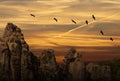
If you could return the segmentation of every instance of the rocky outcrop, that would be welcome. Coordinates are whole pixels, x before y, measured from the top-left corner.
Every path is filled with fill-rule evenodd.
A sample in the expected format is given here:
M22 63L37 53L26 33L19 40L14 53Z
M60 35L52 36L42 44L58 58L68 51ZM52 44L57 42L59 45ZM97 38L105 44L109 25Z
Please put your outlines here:
M69 71L72 75L73 79L73 81L85 81L85 66L84 62L81 61L82 57L83 56L79 53L76 53L74 57L75 57L75 60L69 64Z
M65 54L64 67L62 67L64 72L66 69L67 74L66 72L66 76L68 77L68 80L77 81L85 81L85 65L83 61L82 63L81 57L82 59L82 55L78 52L77 53L76 49L72 48L69 50L68 51L66 55Z
M19 28L15 25L11 23L8 23L6 27L2 38L1 45L1 50L0 57L1 55L0 60L1 58L0 64L0 68L3 68L4 69L3 73L1 70L0 74L4 73L2 74L5 74L0 76L3 77L1 81L10 81L8 80L13 81L31 81L36 80L35 75L36 75L38 71L37 71L38 69L36 65L37 65L36 57L32 54L33 53L29 51L29 47L24 39L24 37L22 33L20 28ZM4 80L4 76L6 78L7 76L7 80Z
M66 53L65 58L63 62L60 67L62 68L61 70L65 77L64 76L64 81L71 81L69 80L74 81L111 81L111 71L110 66L97 64L92 63L88 63L87 66L82 60L82 55L81 53L76 51L76 49L72 48L67 52L67 55Z
M50 49L46 50L43 50L41 54L40 63L40 69L42 74L43 72L43 76L44 76L46 81L59 81L58 67L54 53L54 51Z
M72 48L69 50L68 51L64 58L63 62L60 64L57 63L56 60L54 52L55 51L51 49L43 50L41 53L41 57L39 58L34 55L29 49L29 47L25 40L24 41L24 36L20 28L19 28L15 25L11 23L8 23L6 27L2 38L0 38L0 81L111 81L111 70L109 66L105 65L96 64L92 63L88 63L86 66L85 64L82 60L82 55L81 53L76 51L76 49Z
M100 65L93 63L89 63L86 67L87 72L89 73L89 77L87 77L89 81L111 81L111 73L110 66L104 65Z
M3 39L0 39L0 81L10 81L11 70L9 69L11 69L10 66L10 58L11 54L8 48L8 46L6 42L5 43Z

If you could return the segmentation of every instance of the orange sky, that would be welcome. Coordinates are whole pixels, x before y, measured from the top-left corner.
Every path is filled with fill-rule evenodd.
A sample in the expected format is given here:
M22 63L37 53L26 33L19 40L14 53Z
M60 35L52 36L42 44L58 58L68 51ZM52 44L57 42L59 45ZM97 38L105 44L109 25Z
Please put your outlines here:
M115 52L117 50L110 50L111 52L104 50L103 52L99 52L100 49L97 49L97 51L91 48L98 47L111 47L114 49L115 45L117 48L120 44L120 16L120 0L58 0L30 0L26 0L22 1L18 0L1 0L0 7L0 30L1 30L0 34L2 35L4 29L7 22L11 22L15 24L21 28L22 29L26 39L31 48L37 49L58 47L61 48L69 47L67 48L74 47L91 47L87 49L93 51L91 52L103 56L103 57L107 57L102 54L107 54L110 59L111 59L112 56L108 54L114 53L114 56L116 53L118 58L119 51ZM100 29L104 31L105 35L103 37L100 33ZM94 14L96 18L95 22L91 17L92 14ZM76 25L70 21L73 19L78 23ZM108 39L112 36L115 40L113 42ZM89 20L89 25L85 25L85 20ZM31 17L30 14L35 14L36 16L35 18ZM56 23L53 19L55 17L59 20ZM88 53L89 55L89 50L85 55L86 57ZM60 60L62 55L57 54L60 55L60 58L58 57ZM97 55L92 55L96 57L97 59ZM84 52L84 49L80 50ZM61 51L63 51L62 48Z

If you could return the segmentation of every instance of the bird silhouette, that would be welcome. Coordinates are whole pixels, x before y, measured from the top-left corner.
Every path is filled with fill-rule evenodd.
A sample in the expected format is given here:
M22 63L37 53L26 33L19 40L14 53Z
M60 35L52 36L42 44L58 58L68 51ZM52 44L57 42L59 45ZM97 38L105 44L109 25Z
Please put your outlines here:
M93 14L92 17L95 21L96 19L96 18Z
M52 18L57 22L58 22L58 19L56 18Z
M104 33L101 29L100 33L103 35L104 35Z
M33 14L29 14L33 17L35 17L35 15Z
M75 24L77 24L76 21L75 22L72 18L71 21Z
M88 26L89 21L88 23L88 20L85 21Z
M114 40L111 36L110 40L113 41Z

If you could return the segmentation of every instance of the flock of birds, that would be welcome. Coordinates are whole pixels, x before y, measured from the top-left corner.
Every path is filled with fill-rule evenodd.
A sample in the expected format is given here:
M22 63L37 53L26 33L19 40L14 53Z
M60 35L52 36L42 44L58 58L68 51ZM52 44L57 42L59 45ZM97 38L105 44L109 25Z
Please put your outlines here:
M75 20L71 19L71 20L74 24L78 24L77 23ZM95 20L96 20L96 18L93 14L92 16L92 19ZM54 21L57 22L58 22L58 19L57 18L53 18ZM101 29L100 31L101 35L104 35L104 33ZM89 23L88 20L85 21L86 25L90 24ZM30 16L35 17L37 17L33 14L30 14ZM111 36L110 39L111 41L115 41L114 40Z

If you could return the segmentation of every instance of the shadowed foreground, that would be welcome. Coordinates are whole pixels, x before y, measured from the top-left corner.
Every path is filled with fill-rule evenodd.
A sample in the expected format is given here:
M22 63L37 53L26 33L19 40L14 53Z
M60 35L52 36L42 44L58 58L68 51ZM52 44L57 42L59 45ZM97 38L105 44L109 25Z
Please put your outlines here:
M5 29L3 36L0 40L0 77L0 81L110 81L112 80L111 73L112 73L111 70L110 65L103 65L95 63L90 63L86 64L81 60L83 55L76 51L76 49L72 48L69 50L68 51L64 58L63 62L60 64L57 63L56 60L54 52L55 51L51 49L43 50L41 53L41 57L37 57L29 50L29 46L28 45L24 39L24 35L22 33L21 29L19 28L15 25L11 23L8 23Z

